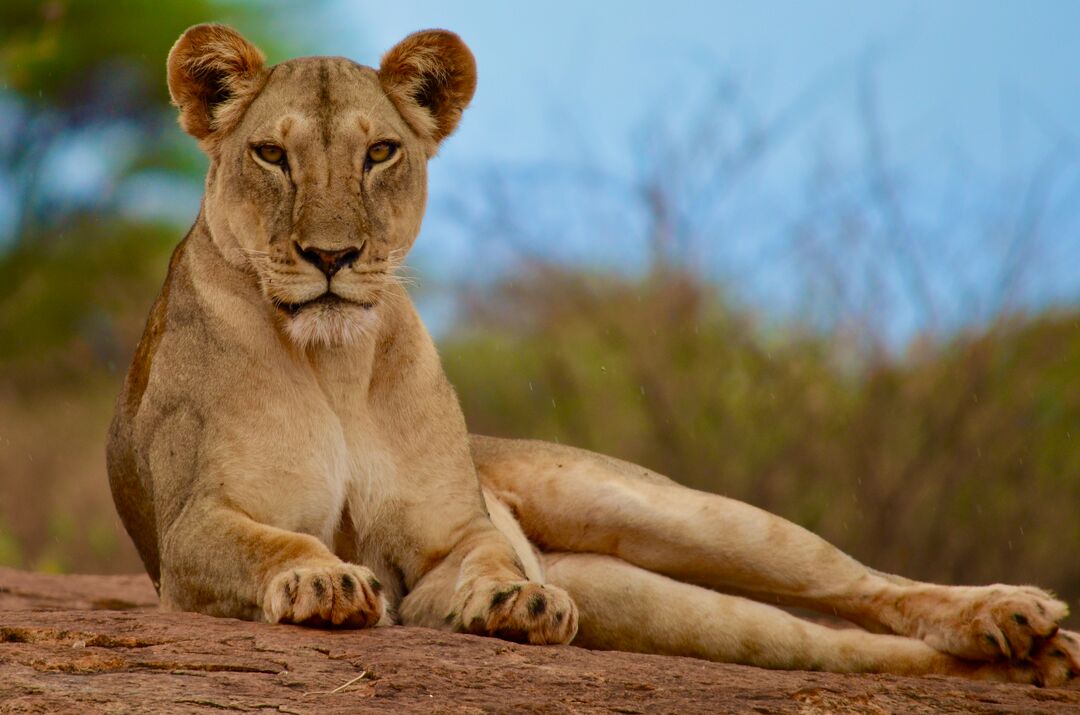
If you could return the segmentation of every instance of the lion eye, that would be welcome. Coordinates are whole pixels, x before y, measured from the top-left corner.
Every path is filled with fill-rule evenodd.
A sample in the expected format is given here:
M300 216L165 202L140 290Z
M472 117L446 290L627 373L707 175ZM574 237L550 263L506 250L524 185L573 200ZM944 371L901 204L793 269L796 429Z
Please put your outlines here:
M373 145L368 149L367 156L368 161L373 164L384 162L393 156L396 150L396 146L389 142L380 142Z
M285 151L281 147L271 144L265 144L257 147L256 152L261 159L272 164L279 164L283 163L285 156Z

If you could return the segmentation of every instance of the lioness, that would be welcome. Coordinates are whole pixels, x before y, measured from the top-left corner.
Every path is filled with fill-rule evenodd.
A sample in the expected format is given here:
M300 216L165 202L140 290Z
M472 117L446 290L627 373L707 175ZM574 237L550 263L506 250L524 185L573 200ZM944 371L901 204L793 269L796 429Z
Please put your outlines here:
M1080 637L1058 629L1067 606L1039 588L1010 586L950 587L920 583L870 570L797 525L739 502L691 490L642 467L564 446L469 435L454 391L443 374L435 347L395 273L418 233L425 206L427 162L458 123L477 83L473 56L457 35L436 29L411 35L387 53L377 71L342 58L309 57L266 67L262 53L229 27L200 24L183 33L168 57L168 85L183 127L211 158L201 212L175 253L119 398L107 449L113 499L166 609L317 626L419 625L537 643L686 655L773 668L955 675L1056 685L1078 676ZM840 615L865 628L837 630L810 623L750 597Z

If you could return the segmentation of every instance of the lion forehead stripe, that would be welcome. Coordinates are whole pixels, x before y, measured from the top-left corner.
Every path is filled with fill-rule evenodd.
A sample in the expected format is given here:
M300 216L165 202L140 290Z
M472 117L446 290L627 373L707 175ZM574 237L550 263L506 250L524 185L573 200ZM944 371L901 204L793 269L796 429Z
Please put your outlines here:
M324 150L329 150L333 145L344 124L367 133L371 132L375 125L368 113L392 107L380 84L375 70L344 58L332 57L312 57L290 60L274 66L267 87L272 86L278 97L279 111L292 112L293 116L309 118Z
M331 83L330 70L328 61L324 60L319 64L318 79L318 96L316 110L317 121L322 142L324 149L329 149L332 135L332 125L334 116L337 112L337 106L331 95Z

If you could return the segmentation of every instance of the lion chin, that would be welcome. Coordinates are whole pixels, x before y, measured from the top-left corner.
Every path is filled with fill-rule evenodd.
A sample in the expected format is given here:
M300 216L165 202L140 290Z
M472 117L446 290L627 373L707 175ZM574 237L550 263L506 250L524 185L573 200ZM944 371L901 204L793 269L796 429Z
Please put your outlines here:
M301 348L350 346L359 342L372 333L377 321L375 312L370 305L363 305L329 295L301 305L278 307L286 314L285 331L292 342Z

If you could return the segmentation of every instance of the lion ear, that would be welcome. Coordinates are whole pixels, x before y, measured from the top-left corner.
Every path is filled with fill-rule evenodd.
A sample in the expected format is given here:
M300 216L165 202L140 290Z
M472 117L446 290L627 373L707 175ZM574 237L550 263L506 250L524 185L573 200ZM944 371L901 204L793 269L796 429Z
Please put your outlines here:
M184 130L196 138L202 140L217 132L231 128L261 88L266 76L264 54L230 27L217 24L200 24L186 30L171 49L167 63L168 85L173 104L180 109L179 121Z
M417 133L430 139L436 145L454 131L476 88L476 65L472 53L458 35L445 30L426 30L409 35L384 55L378 73L382 87L404 118Z

